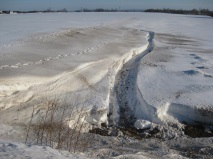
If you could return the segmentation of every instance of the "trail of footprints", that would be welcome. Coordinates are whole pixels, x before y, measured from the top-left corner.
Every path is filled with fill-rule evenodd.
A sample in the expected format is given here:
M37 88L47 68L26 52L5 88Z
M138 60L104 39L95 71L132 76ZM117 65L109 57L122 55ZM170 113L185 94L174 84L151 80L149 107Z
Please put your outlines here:
M4 49L17 47L24 46L31 43L33 39L34 40L37 40L41 42L47 42L57 37L61 37L61 36L70 34L71 35L75 33L79 33L80 31L81 30L70 29L69 30L61 31L56 33L46 34L39 35L39 33L37 36L33 37L23 40L10 44L6 44L2 46L0 46L0 50L4 50ZM93 27L89 27L87 28L91 28Z
M98 45L95 46L79 52L67 54L60 54L54 57L48 57L38 61L32 62L23 63L22 65L22 63L18 63L14 65L4 65L0 66L0 70L2 70L8 68L21 68L25 66L32 65L36 65L43 64L50 61L63 58L65 57L78 55L85 54L94 50L96 50L107 45L107 44L111 43L116 40L117 40L116 38L115 40L107 41Z
M204 76L204 77L213 78L213 75L205 72L205 70L210 69L202 64L208 62L206 61L208 60L204 59L201 57L195 54L191 54L189 55L198 61L196 62L191 62L191 64L196 66L196 67L195 69L187 70L183 71L183 73L185 73L187 75L192 75L190 76L200 74Z

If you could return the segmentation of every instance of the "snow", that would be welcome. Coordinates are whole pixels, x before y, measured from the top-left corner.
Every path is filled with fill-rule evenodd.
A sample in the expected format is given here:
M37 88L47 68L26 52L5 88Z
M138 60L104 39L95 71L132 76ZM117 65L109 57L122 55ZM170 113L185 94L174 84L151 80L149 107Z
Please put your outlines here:
M148 55L143 59L142 59L137 80L138 85L143 95L144 100L150 105L151 105L157 109L157 115L160 116L162 115L164 119L161 117L161 120L165 120L165 115L171 118L175 118L180 121L191 122L200 122L209 124L213 123L212 116L212 108L213 108L211 95L213 94L212 79L212 75L211 71L206 71L212 69L211 62L211 54L209 48L205 51L200 52L203 46L204 45L195 45L198 41L198 39L191 39L187 37L181 37L169 35L156 35L155 40L156 46L152 53ZM169 43L175 38L173 45ZM205 57L209 56L209 58Z
M213 64L212 60L213 46L212 18L205 16L180 15L145 13L60 13L40 14L27 14L5 15L0 16L0 31L0 124L5 124L1 131L1 138L8 135L19 141L25 137L18 137L17 132L8 125L23 125L29 122L34 106L36 110L36 116L42 115L46 101L59 98L63 104L68 106L66 120L69 120L67 114L74 109L82 109L86 115L85 120L88 124L82 128L87 131L93 127L101 127L102 122L112 126L123 126L127 123L131 123L138 129L145 129L157 125L162 128L163 140L175 138L183 148L184 143L180 143L183 135L181 122L209 124L213 124L213 81ZM39 154L47 158L53 155L57 158L66 158L67 156L58 151L45 147L29 146L19 143L1 141L1 149L2 156L18 158L28 153L32 158ZM164 148L154 151L156 155L152 156L153 152L140 152L136 154L131 153L123 155L127 158L138 158L142 157L153 158L159 155L163 158L185 158L177 151L169 151L170 147L165 145L175 145L176 141L172 140L168 143L159 141L158 146ZM197 140L189 140L185 136L184 141L188 141L190 146L198 142ZM97 151L108 153L114 150L97 148ZM199 144L210 146L204 138ZM67 121L71 128L75 119ZM154 138L147 141L155 143ZM122 158L119 153L115 158ZM56 122L61 116L56 116ZM76 117L80 113L76 110ZM152 149L149 145L142 145ZM175 124L177 127L168 127ZM63 111L59 109L58 115Z
M0 40L0 48L10 47L16 45L20 45L24 43L31 38L38 38L48 33L53 33L61 31L72 28L81 28L97 26L102 26L108 23L112 23L116 21L120 20L121 17L127 19L132 16L130 15L126 17L124 15L120 14L113 15L113 13L98 13L98 17L96 13L54 13L37 13L35 14L15 14L9 15L5 14L1 16L0 35L1 39Z
M0 140L0 158L3 159L18 159L22 158L33 159L84 159L89 158L82 155L72 154L66 151L62 151L56 150L46 146L27 145L26 145L22 143L8 142L9 141Z
M135 121L137 122L134 123L134 127L138 129L145 129L150 128L152 123L146 120L143 120L139 119Z

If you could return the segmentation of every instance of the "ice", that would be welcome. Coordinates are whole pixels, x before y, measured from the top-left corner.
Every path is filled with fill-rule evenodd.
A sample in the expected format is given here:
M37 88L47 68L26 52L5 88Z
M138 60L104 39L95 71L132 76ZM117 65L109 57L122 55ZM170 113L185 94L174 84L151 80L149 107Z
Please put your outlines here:
M145 120L141 120L139 119L134 123L134 127L138 129L146 129L151 127L151 122Z

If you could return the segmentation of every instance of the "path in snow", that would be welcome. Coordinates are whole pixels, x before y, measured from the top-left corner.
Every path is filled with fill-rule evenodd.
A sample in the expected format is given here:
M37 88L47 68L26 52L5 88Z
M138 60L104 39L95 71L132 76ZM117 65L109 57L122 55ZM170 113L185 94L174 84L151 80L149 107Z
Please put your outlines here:
M138 88L137 83L137 78L138 70L140 63L141 59L153 50L154 46L153 40L154 38L154 32L148 32L147 41L148 41L148 45L145 51L141 52L136 56L132 58L127 62L126 62L117 74L115 78L115 82L114 87L111 94L111 99L109 109L108 117L108 121L110 126L128 126L133 125L137 118L138 119L144 119L146 120L158 122L157 119L154 119L154 115L156 111L156 109L147 103L146 102L143 98L142 94Z

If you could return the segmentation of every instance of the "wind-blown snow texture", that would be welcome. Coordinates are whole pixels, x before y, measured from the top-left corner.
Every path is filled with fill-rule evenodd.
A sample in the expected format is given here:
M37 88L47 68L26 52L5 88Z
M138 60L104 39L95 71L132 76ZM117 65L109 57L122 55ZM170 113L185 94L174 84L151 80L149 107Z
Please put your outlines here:
M86 119L88 125L84 127L86 132L93 125L99 126L103 123L108 123L111 127L128 122L138 128L147 128L153 124L176 125L178 129L182 127L181 122L213 124L213 61L213 34L212 30L213 22L211 17L203 16L178 15L143 13L65 13L44 14L33 14L0 15L0 38L0 124L26 124L30 119L33 107L35 107L37 115L44 109L43 103L54 98L60 98L68 107L67 112L77 107L84 108L89 114ZM68 121L72 126L72 121ZM3 148L5 143L1 143ZM161 153L161 157L166 155ZM168 158L172 158L171 154Z

